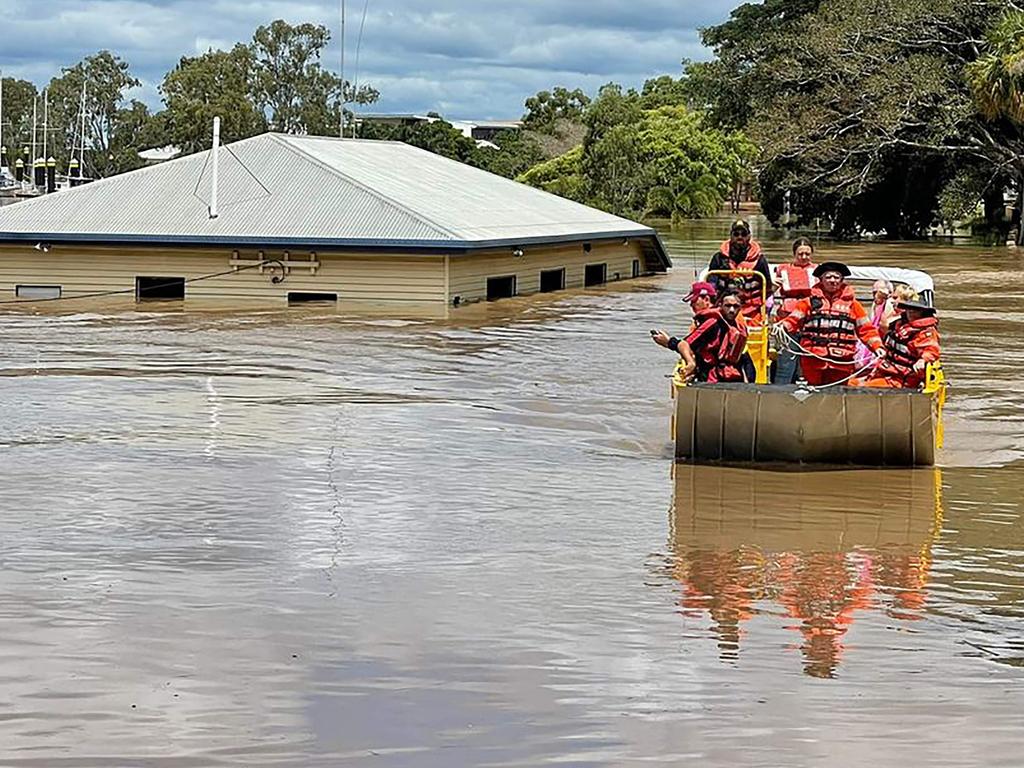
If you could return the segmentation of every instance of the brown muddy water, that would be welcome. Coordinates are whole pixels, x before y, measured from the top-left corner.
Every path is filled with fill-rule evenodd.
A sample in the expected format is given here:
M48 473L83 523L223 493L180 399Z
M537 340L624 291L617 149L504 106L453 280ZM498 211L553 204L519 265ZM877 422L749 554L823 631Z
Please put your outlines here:
M1017 385L1024 351L1024 259L1005 250L935 245L861 245L827 249L853 261L927 267L935 275L952 393L942 467L932 470L781 472L673 465L668 435L670 354L649 342L649 327L685 328L679 299L693 269L712 250L710 224L667 236L678 266L671 276L583 292L464 308L447 320L364 320L320 312L125 311L77 305L0 315L0 505L0 764L7 766L678 766L1018 766L1024 737L1024 561L1022 399Z

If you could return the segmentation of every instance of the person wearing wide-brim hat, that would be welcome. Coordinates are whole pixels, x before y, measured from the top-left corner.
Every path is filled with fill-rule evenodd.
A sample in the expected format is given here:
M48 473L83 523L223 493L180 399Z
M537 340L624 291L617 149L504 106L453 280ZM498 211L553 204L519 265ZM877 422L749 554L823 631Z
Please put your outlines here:
M902 313L891 324L884 340L886 357L868 376L851 380L851 385L881 388L917 388L925 383L927 364L939 362L941 354L938 331L937 309L920 301L905 300L897 302L896 307Z
M770 267L759 243L752 238L750 223L743 219L737 219L731 225L729 239L723 242L717 252L712 256L708 267L708 271L739 271L760 273L762 279L750 274L724 275L708 275L708 281L714 285L720 296L734 290L739 294L742 302L742 317L760 327L760 317L765 309L763 298L772 295L773 283ZM762 282L764 291L762 296Z
M849 268L841 262L825 261L812 272L818 281L811 291L811 295L798 303L791 313L776 324L772 332L780 336L798 334L802 357L801 370L804 379L812 386L845 383L856 373L855 358L858 339L872 350L876 357L884 357L885 351L878 331L871 323L867 312L845 280L851 274Z

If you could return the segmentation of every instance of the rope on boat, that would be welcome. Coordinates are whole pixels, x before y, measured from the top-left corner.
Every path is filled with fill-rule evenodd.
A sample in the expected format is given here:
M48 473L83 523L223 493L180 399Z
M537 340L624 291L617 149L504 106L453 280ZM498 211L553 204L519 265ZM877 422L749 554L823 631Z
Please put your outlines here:
M0 305L7 305L56 302L98 298L120 295L135 294L137 290L136 286L131 288L88 293L69 296L63 296L44 298L33 298L0 300ZM185 279L183 283L188 284L234 274L240 272L267 266L281 267L282 276L272 276L272 282L279 283L284 279L285 270L284 265L279 259L267 259L257 263L237 266L232 269ZM182 283L175 281L151 286L150 290L172 287Z
M785 349L795 355L814 358L827 363L842 364L846 362L833 358L821 356L802 348L797 341L788 332L782 325L778 326L781 335L786 345ZM815 392L844 384L875 368L883 361L876 357L861 368L843 379L828 384L815 386L806 385L807 390Z

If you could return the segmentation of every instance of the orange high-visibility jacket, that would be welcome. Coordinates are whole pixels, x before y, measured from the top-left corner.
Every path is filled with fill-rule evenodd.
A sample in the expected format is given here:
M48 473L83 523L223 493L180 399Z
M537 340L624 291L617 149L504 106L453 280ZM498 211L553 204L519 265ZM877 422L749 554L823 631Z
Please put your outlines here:
M904 388L916 388L924 384L924 372L915 371L914 366L918 361L935 362L940 359L939 335L937 329L937 319L933 315L909 322L900 318L892 323L884 341L887 356L871 376L874 377L890 378L902 383Z
M838 363L850 363L854 360L857 338L874 351L883 345L877 329L871 323L865 308L856 298L852 287L844 285L836 296L829 297L825 295L819 282L812 290L810 296L799 301L789 315L780 321L790 333L800 332L800 344L805 350L821 357L826 357Z
M779 301L776 307L776 314L779 319L791 313L801 299L809 297L816 280L813 276L814 264L803 267L791 263L777 266L775 270L776 279L779 286Z

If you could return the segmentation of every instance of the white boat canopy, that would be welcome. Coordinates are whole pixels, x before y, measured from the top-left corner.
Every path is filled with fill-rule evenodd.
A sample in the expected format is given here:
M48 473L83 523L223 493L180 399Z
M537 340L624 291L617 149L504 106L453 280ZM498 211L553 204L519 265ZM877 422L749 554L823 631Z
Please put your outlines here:
M872 281L884 279L894 283L906 284L920 294L928 293L933 295L934 289L934 282L931 276L925 272L917 270L887 267L859 266L850 266L852 280Z
M932 277L924 271L894 267L862 266L848 265L851 272L850 280L861 282L872 282L876 280L883 279L895 284L903 284L907 285L920 295L926 303L933 304L934 298L934 282ZM707 269L701 271L700 280L706 279ZM771 263L770 268L773 274L776 266Z

